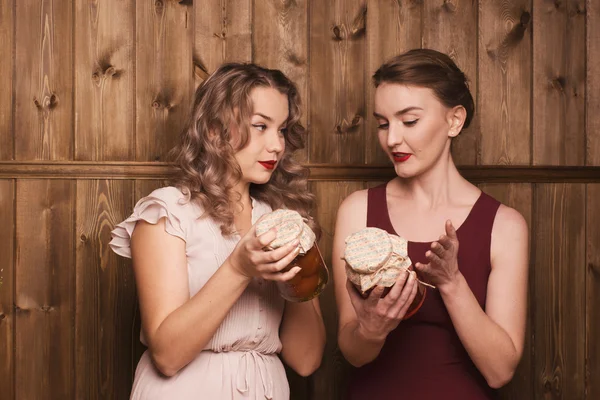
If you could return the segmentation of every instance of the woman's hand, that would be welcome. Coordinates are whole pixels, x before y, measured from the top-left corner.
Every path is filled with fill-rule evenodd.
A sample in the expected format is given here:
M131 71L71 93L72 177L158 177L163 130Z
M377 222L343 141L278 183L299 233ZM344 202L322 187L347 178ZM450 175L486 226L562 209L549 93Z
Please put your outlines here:
M258 277L269 280L278 281L287 281L293 278L300 271L300 267L295 267L285 272L280 272L287 267L299 253L299 241L295 240L277 249L270 251L266 251L263 249L276 238L276 229L274 228L260 236L256 237L256 224L240 240L229 257L229 261L235 271L244 276L249 278Z
M381 286L376 286L366 299L362 298L351 282L347 281L347 288L352 305L356 313L358 324L358 331L365 339L377 341L385 340L388 334L397 327L407 312L417 293L417 281L414 272L403 271L390 291L384 298L380 298L385 288Z
M445 226L446 234L441 236L439 240L431 244L431 250L427 251L426 256L429 262L428 264L416 263L415 267L422 275L426 281L436 286L441 290L446 286L455 283L460 274L458 266L457 255L458 255L459 243L455 229L450 220L447 220Z

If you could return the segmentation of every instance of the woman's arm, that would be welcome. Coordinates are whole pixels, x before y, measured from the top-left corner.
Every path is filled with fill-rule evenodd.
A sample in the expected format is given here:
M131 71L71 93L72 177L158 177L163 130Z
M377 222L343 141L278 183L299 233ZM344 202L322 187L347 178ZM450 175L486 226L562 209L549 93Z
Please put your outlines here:
M271 252L265 252L261 249L275 238L274 232L269 232L256 239L254 229L244 236L234 251L196 295L190 298L185 249L184 241L165 232L165 222L163 217L155 226L142 220L137 222L131 241L132 258L140 306L143 330L148 343L151 356L157 368L166 376L172 376L197 356L212 337L233 305L247 287L254 273L261 274L267 278L274 279L273 273L286 267L295 256L292 246L286 246ZM290 279L298 271L291 271L281 274L275 279Z
M496 216L492 233L491 257L492 269L488 282L486 306L484 313L464 277L457 269L444 280L437 279L438 288L460 339L472 360L484 377L490 387L499 388L511 380L523 352L526 321L528 269L528 231L525 219L515 210L502 205ZM448 268L443 263L450 263L454 253L458 251L458 242L456 238L454 228L447 229L448 244L436 249L432 244L432 259L429 268Z
M280 339L282 343L282 350L281 355L284 361L301 376L307 376L313 373L319 366L321 362L325 345L326 332L321 313L318 299L316 298L310 301L300 303L286 302L282 324L280 330Z
M354 193L344 200L338 211L333 247L332 261L336 298L339 316L338 344L345 358L353 365L358 367L373 361L379 354L389 332L397 327L417 293L417 287L414 274L402 273L394 286L382 300L383 287L377 287L372 291L367 299L362 298L347 280L345 269L345 262L342 258L345 248L345 238L366 226L367 191L360 191Z

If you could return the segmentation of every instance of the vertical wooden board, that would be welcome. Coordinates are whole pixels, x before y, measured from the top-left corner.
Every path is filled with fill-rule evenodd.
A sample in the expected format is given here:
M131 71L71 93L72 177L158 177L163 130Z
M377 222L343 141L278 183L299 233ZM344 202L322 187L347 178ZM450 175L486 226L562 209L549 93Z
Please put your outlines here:
M16 1L15 38L16 43L15 64L15 119L14 123L15 159L24 160L66 160L72 158L73 78L73 57L72 50L73 14L70 2L50 0L40 1ZM7 53L2 57L10 57Z
M14 0L5 0L0 3L0 51L3 55L0 59L0 87L3 88L0 92L0 160L11 160L14 156L13 106L13 76L14 60L13 56L14 36Z
M533 304L535 304L534 319L534 339L535 399L584 399L585 349L585 198L585 184L540 184L535 186L533 225L536 233L533 239L534 253L534 283Z
M75 7L75 115L75 159L80 160L102 160L121 161L134 159L135 146L135 100L134 96L135 84L134 64L135 26L135 2L131 0L124 1L114 0L76 0Z
M192 57L193 35L193 10L191 6L172 1L146 1L136 7L136 161L165 161L168 153L173 146L187 120L189 113L193 84Z
M586 250L587 260L587 277L586 320L586 364L587 368L586 373L586 398L590 400L600 398L600 340L600 321L598 317L600 314L600 251L599 247L600 241L600 207L598 207L598 200L600 197L600 184L589 184L587 187L587 199L586 232L587 246Z
M309 155L310 161L316 163L344 163L348 164L364 162L364 120L365 116L364 81L364 60L366 21L366 7L361 0L334 0L329 2L313 0L309 4L309 48L310 70L309 93L309 117L311 136Z
M533 0L533 157L533 165L584 165L585 149L585 32L585 0L559 1Z
M335 299L333 279L320 297L320 302L327 333L327 339L324 357L321 366L311 377L312 383L311 387L313 391L311 399L328 399L335 400L343 398L347 384L346 377L349 366L337 348L337 335L338 317ZM323 234L319 242L319 246L327 265L330 269L330 278L333 278L331 260L332 246L338 207L347 196L356 191L364 188L364 182L324 181L309 182L309 190L315 194L319 208L317 218L322 227Z
M534 398L534 383L536 379L534 372L534 366L533 339L535 335L533 322L536 306L533 301L534 279L534 269L531 265L533 260L530 260L528 297L527 324L525 343L522 359L512 380L508 385L500 390L500 398L508 400L519 399L530 399ZM532 221L532 185L528 183L512 183L510 184L483 184L479 186L482 190L507 206L514 208L522 214L527 222L529 229L531 243Z
M139 337L134 341L130 334L133 328L136 303L134 277L130 262L112 252L108 244L111 239L111 230L131 213L133 202L133 181L82 180L77 182L76 287L76 298L77 304L75 321L76 333L75 337L77 378L75 398L88 399L127 398L131 388L133 364L131 360L132 350L137 344Z
M137 180L135 183L135 202L139 201L142 198L147 196L156 189L169 185L169 182L165 180Z
M15 374L14 345L14 338L15 315L13 311L14 297L14 277L15 273L14 256L15 215L14 204L14 180L0 180L0 224L3 228L0 232L0 274L0 388L3 398L12 399L15 394L14 382Z
M481 164L490 165L530 165L531 159L531 0L482 0L480 4L479 65L479 103L477 111L480 115L481 139Z
M422 47L435 49L449 55L457 64L467 77L470 90L476 105L478 100L477 64L478 58L478 6L476 1L444 0L424 1L423 30ZM478 163L479 157L480 116L476 114L469 127L461 132L453 141L452 153L455 163L459 165L474 165Z
M83 181L78 186L78 226L77 284L78 289L77 332L77 361L79 369L86 371L77 382L77 396L83 398L106 398L113 394L118 399L128 397L140 352L139 331L134 335L136 320L136 308L135 287L130 260L116 256L109 248L110 232L113 228L130 214L133 207L133 181ZM89 365L89 358L95 358L93 365ZM103 335L97 334L98 329ZM95 292L94 296L88 295Z
M373 116L374 108L374 97L375 89L372 82L372 77L376 70L385 62L391 58L404 52L421 46L421 39L423 2L416 0L368 0L367 4L366 61L365 91L366 95L365 159L367 164L382 164L389 163L389 159L379 144L376 120Z
M75 397L73 391L76 372L74 364L74 331L73 327L75 295L74 242L74 221L75 183L71 180L50 180L18 180L16 186L16 270L15 299L16 327L15 331L16 353L15 364L16 370L15 395L16 399L67 399Z
M308 0L301 0L290 2L282 2L278 0L254 2L252 42L253 62L269 68L279 69L297 85L302 103L302 124L307 127L308 78ZM297 160L303 161L307 160L307 148L297 154ZM307 138L307 144L311 137L310 131Z
M600 3L595 0L588 0L586 8L587 18L586 30L587 36L587 54L586 67L587 71L586 92L586 128L587 148L586 161L587 165L600 166L600 119L596 111L600 109Z
M252 0L198 0L194 1L195 29L194 64L196 80L196 85L200 83L221 64L225 62L248 62L252 60Z

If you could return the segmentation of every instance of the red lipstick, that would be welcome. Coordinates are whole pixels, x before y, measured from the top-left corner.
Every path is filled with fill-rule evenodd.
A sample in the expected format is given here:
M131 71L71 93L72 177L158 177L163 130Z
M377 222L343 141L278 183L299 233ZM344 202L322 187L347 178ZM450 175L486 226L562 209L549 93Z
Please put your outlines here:
M408 160L412 155L411 153L394 152L392 155L394 159L395 162L404 162Z
M274 169L277 162L274 160L271 160L267 161L259 161L259 165L260 164L265 168L269 170L273 170Z

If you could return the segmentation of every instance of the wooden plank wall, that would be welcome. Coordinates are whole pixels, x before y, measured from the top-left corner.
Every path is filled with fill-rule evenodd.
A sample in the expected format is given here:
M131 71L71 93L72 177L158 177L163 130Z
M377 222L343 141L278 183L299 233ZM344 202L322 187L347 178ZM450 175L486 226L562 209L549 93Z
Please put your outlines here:
M528 328L525 353L514 380L501 392L504 399L600 399L600 249L600 172L600 4L595 0L548 1L544 0L330 0L116 1L7 0L0 2L0 178L0 316L0 398L123 399L128 396L135 367L143 349L139 341L140 322L130 262L114 255L107 247L111 228L130 213L136 200L160 186L171 171L163 162L183 124L194 89L223 61L252 61L285 71L298 85L311 138L300 157L314 172L309 188L317 196L324 233L321 245L328 262L337 207L349 193L384 181L391 176L377 141L373 116L371 75L384 59L413 47L432 47L449 53L466 72L478 107L474 123L453 143L454 157L467 176L493 196L522 212L529 223L532 240ZM336 346L337 315L331 286L321 296L328 340L322 367L308 379L289 373L293 399L341 399L349 368Z

